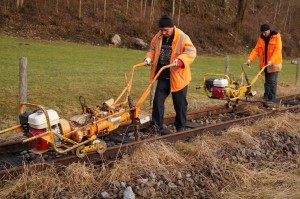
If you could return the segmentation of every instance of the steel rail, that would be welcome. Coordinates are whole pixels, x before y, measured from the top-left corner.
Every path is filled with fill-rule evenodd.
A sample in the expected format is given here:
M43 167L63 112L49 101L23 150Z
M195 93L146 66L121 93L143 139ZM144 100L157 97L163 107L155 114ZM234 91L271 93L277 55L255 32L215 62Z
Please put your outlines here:
M192 138L209 132L213 134L218 134L227 129L231 126L237 124L248 124L258 120L264 118L280 113L287 112L300 112L300 105L298 105L278 110L272 110L268 112L245 117L233 120L222 122L212 125L205 126L199 127L182 132L178 132L162 136L160 136L143 140L125 144L123 144L107 148L104 154L101 155L97 153L90 153L84 158L80 159L75 155L65 157L57 158L56 159L40 163L30 163L25 166L19 166L3 170L0 170L0 179L9 176L14 176L20 174L27 168L31 170L31 168L42 168L52 164L56 166L64 166L74 162L83 162L94 163L101 162L104 160L114 160L120 157L124 154L131 154L136 147L144 143L156 141L160 140L164 140L170 142L175 142L179 140L189 140Z

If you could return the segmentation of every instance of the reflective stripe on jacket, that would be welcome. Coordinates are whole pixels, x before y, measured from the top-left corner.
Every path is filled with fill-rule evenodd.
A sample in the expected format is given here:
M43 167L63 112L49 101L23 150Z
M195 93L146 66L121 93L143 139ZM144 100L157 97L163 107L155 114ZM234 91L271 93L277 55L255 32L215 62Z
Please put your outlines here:
M184 64L184 68L170 68L170 78L171 92L175 92L180 90L189 84L191 77L190 65L196 57L196 49L190 39L188 35L187 35L182 31L174 26L174 38L172 44L172 52L170 60L170 65L177 58L182 60ZM150 47L147 53L146 57L148 57L152 60L153 64L151 69L150 78L150 82L154 78L160 54L162 41L163 36L160 31L153 37L151 42Z
M248 58L251 62L258 56L260 57L259 64L261 69L268 61L272 61L272 65L267 67L267 69L268 73L277 72L281 71L282 65L282 42L280 33L276 33L278 34L273 35L272 34L268 44L267 55L267 59L265 62L265 42L263 38L259 37L255 47L252 51Z

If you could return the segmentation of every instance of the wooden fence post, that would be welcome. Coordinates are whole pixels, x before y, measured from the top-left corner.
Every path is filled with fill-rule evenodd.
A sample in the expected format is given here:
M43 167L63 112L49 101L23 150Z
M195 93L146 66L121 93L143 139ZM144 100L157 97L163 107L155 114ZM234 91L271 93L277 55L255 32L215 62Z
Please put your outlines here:
M300 62L300 58L297 59L296 73L296 80L295 85L298 85L298 81L299 67L300 63L298 62Z
M227 54L226 58L225 67L225 75L228 75L229 71L229 57Z
M19 61L19 105L22 102L27 102L27 58L25 57L21 57ZM24 106L24 111L25 113L26 109Z

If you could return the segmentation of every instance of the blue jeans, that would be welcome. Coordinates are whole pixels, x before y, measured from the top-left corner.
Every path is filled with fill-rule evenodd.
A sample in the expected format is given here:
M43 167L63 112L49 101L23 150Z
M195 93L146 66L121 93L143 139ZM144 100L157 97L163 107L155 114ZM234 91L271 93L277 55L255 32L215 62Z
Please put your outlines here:
M276 99L277 89L278 76L278 72L268 73L267 73L265 69L265 82L264 86L265 88L264 99L269 100L274 100Z

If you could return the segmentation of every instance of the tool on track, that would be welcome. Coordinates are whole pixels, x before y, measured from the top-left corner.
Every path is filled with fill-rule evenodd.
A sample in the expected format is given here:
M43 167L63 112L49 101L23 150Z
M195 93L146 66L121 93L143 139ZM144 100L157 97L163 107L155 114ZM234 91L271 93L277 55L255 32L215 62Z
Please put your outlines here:
M83 158L88 152L96 151L100 154L104 153L107 147L105 142L101 138L117 128L122 124L129 121L138 129L138 125L143 124L149 121L151 117L141 114L140 107L149 94L151 87L162 71L174 65L169 64L163 67L159 70L154 78L135 105L130 95L133 79L135 69L146 65L143 63L139 64L134 65L131 71L131 76L126 86L116 100L110 99L104 102L101 106L87 107L87 104L84 98L80 95L79 99L82 109L82 114L74 116L68 121L59 117L56 111L44 107L40 105L24 102L20 104L19 111L19 116L20 124L0 131L0 134L10 132L21 132L27 137L19 142L24 144L31 142L32 144L32 151L36 153L43 153L49 150L53 150L59 153L66 153L72 150L79 158ZM33 108L34 112L24 112L24 107ZM124 98L124 102L118 102L123 98Z
M230 109L237 105L238 101L241 97L247 97L245 98L251 97L256 95L256 92L251 90L253 86L268 65L265 65L254 78L250 81L246 74L244 69L244 65L248 65L245 63L241 65L242 68L242 72L238 80L235 80L229 76L224 74L219 74L209 73L205 74L203 78L202 85L197 88L202 88L207 96L210 98L216 99L227 100L227 105Z

